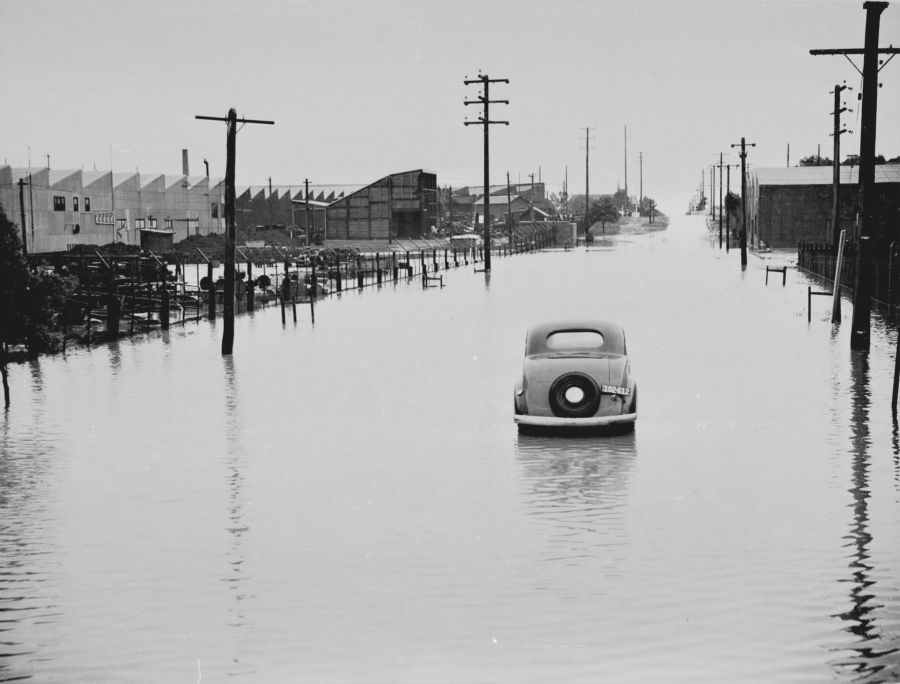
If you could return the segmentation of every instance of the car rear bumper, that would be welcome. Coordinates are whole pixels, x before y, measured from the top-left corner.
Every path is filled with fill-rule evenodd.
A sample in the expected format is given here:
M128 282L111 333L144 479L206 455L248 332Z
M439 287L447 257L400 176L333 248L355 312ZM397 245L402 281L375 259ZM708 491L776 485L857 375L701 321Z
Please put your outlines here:
M601 427L628 424L636 422L637 413L624 414L605 416L597 416L581 418L568 418L553 416L540 416L521 414L515 414L514 419L517 424L521 425L546 428L593 427Z

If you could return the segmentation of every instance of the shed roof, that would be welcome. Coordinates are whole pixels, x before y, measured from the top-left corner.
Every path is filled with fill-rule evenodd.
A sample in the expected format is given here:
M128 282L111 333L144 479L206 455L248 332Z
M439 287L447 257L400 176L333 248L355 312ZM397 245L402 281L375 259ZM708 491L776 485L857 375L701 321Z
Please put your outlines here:
M831 185L833 181L833 168L829 166L758 168L751 172L760 186L772 186ZM900 183L900 164L881 164L875 166L875 183ZM859 183L859 166L840 166L840 183L850 185Z

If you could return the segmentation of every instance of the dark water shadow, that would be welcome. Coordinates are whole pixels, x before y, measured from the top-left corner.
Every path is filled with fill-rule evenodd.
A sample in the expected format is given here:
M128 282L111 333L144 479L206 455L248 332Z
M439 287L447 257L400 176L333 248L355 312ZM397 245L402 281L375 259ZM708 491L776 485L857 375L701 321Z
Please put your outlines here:
M885 634L879 622L877 611L886 607L878 599L874 568L870 550L873 539L869 526L869 501L871 494L869 478L871 461L870 412L871 404L868 354L854 351L851 355L851 418L850 427L851 487L847 490L853 499L848 506L853 513L848 532L844 537L849 560L849 576L838 581L849 585L849 606L846 611L831 616L842 621L844 630L852 636L853 642L832 665L842 677L850 676L853 682L888 682L900 679L900 636Z
M44 557L54 552L41 538L44 531L38 522L47 519L48 483L56 454L55 444L39 429L45 422L46 399L41 361L33 358L22 365L31 378L33 415L26 417L33 429L24 432L14 421L21 418L20 414L11 413L0 424L0 682L30 680L34 671L34 662L39 653L39 644L28 637L36 624L51 625L58 621L59 611L53 597L53 575L47 572L48 565Z
M227 572L221 579L229 588L233 600L228 609L228 626L236 629L242 639L249 628L247 613L248 603L256 597L249 589L250 578L248 571L249 555L245 545L250 529L246 520L245 485L245 453L243 441L244 424L239 383L239 376L233 355L223 356L224 398L224 418L226 443L225 480L227 494L226 513L226 528L230 541L226 551ZM239 658L240 649L235 647L229 664L236 670L230 675L242 675L253 674L254 670L248 668Z

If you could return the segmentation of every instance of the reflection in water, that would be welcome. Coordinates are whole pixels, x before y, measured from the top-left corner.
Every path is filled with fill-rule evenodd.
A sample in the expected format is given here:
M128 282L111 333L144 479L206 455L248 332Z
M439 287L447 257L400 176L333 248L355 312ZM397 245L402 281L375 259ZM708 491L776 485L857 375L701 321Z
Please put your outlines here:
M25 438L16 435L14 421L23 420L20 402L0 418L0 647L0 681L26 680L31 676L13 668L13 662L28 662L38 651L38 645L27 640L28 631L21 626L38 623L53 624L58 616L46 567L40 557L47 552L46 542L42 541L40 520L47 518L46 471L54 452L40 432L31 433ZM35 360L27 363L34 394L34 423L40 425L44 417L43 377L40 362Z
M620 546L625 539L621 520L628 487L628 476L635 458L635 436L633 432L625 435L591 438L560 438L549 436L518 436L518 456L523 465L527 486L525 504L530 512L550 526L546 562L571 564L579 559L602 557L606 563L615 564L609 553L610 547Z
M857 639L848 658L837 661L835 665L840 672L848 670L857 676L857 680L884 681L883 676L897 676L884 671L891 661L896 669L898 648L878 649L884 641L873 611L884 606L876 602L875 586L869 548L873 538L869 530L869 517L868 504L870 496L869 479L871 438L869 432L870 396L868 354L853 352L851 362L852 402L851 427L852 487L848 490L852 496L853 518L845 546L850 549L850 577L840 581L851 583L849 610L834 616L847 623L845 629ZM879 674L878 679L870 679Z
M248 598L254 598L246 593L246 555L243 538L249 529L244 519L244 503L242 495L244 484L243 444L241 440L243 428L235 365L233 355L223 356L223 368L225 380L225 433L228 452L226 463L226 481L228 492L228 517L229 525L226 529L231 538L231 543L227 551L228 573L223 579L233 593L234 603L229 609L229 625L240 630L245 626L246 619L244 601ZM240 664L237 655L240 649L235 649L234 665Z
M892 446L894 466L894 476L895 484L900 485L900 423L898 423L898 418L896 410L892 415Z

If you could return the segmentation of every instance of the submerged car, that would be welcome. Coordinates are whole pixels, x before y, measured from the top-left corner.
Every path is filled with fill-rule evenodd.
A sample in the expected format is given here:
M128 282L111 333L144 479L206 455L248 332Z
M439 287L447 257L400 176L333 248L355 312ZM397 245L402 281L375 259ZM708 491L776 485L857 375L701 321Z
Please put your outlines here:
M631 364L627 355L625 333L621 326L610 322L593 320L589 321L566 321L534 325L527 332L522 378L516 383L514 394L514 418L521 432L561 428L609 428L632 429L637 417L637 387L631 372Z

